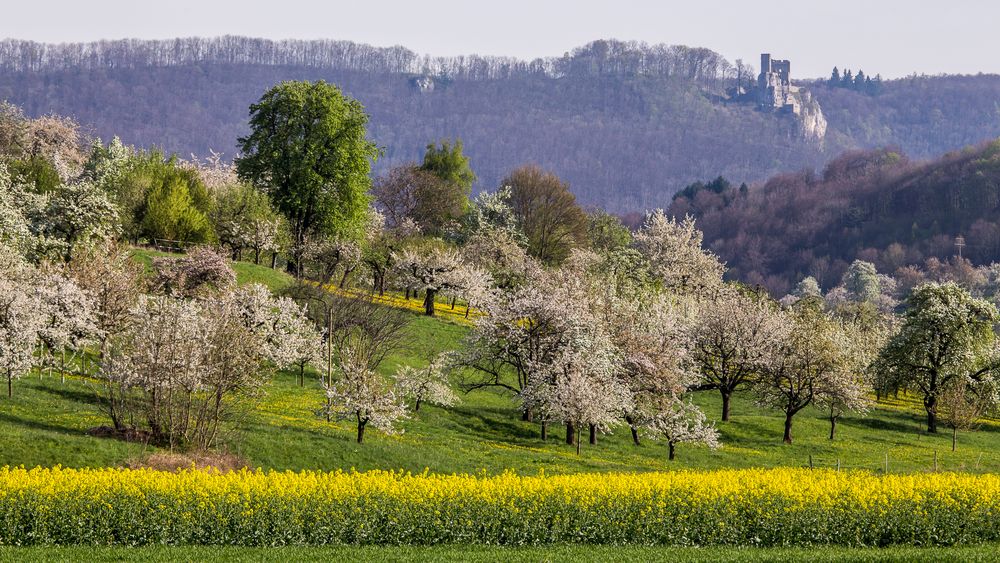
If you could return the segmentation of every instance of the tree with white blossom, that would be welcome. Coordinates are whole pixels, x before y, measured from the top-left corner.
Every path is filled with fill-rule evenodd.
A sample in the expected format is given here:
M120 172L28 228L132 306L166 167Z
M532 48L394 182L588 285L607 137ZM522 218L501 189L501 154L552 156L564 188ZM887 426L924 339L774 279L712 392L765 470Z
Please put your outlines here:
M659 407L649 420L645 427L653 439L662 439L668 444L668 459L672 461L675 457L676 446L681 443L701 443L714 450L720 447L719 434L714 425L707 422L707 418L703 411L693 404L690 399L686 402L675 396L671 395L661 399Z
M703 234L695 226L694 218L686 217L679 222L672 217L668 218L662 210L658 209L649 215L634 237L636 247L649 262L651 271L654 277L662 281L664 287L679 293L712 295L721 285L725 267L715 254L702 248Z
M427 316L435 316L435 300L439 293L464 297L471 301L483 299L485 290L490 284L490 279L487 273L468 264L457 250L435 246L423 251L410 248L397 253L394 260L402 284L411 291L424 291L424 309Z
M394 383L380 373L380 367L390 353L400 348L407 334L406 330L410 320L407 312L395 308L385 307L370 299L328 296L329 332L327 336L331 354L327 359L339 376L321 380L327 397L326 405L318 412L329 420L334 419L354 418L357 424L358 442L363 442L365 430L369 424L386 433L396 432L395 422L405 416L406 409L402 396Z
M735 391L756 381L768 354L781 342L787 329L787 324L778 308L765 297L745 293L736 289L723 290L717 299L700 307L696 322L691 327L692 347L692 356L703 381L703 387L718 390L722 398L722 421L729 421L731 398Z
M589 427L594 431L605 431L622 420L622 413L628 409L632 401L631 391L618 376L618 362L612 345L605 335L593 330L575 331L567 345L558 356L539 368L521 393L523 404L536 410L544 421L560 421L567 426L567 442L575 441L576 453L580 453L582 430Z
M340 351L338 365L340 377L331 384L323 383L328 402L326 410L329 417L331 413L339 420L352 418L356 421L357 443L362 444L368 424L386 434L395 434L401 432L397 425L400 420L407 417L405 402L392 384L374 370L368 368L365 361L350 349Z
M13 381L20 378L32 368L34 361L33 355L39 332L44 326L45 318L39 297L33 287L23 280L14 279L8 276L0 276L0 363L6 375L8 397L12 397Z
M448 382L448 370L450 363L450 354L441 354L434 358L428 365L421 368L417 368L410 366L402 366L396 373L396 386L402 396L414 400L413 412L418 412L423 402L444 407L453 405L458 402L459 398Z
M837 322L832 319L822 310L818 301L803 300L788 316L787 329L782 335L777 346L769 349L758 378L752 386L760 405L781 410L785 416L783 442L792 444L792 423L795 415L824 396L836 392L841 400L848 398L853 391L849 346L846 335Z
M75 351L96 333L97 327L94 321L94 299L70 278L57 271L51 271L41 275L37 281L37 288L44 322L38 333L39 340L42 345L41 362L48 367L50 376L56 352L60 354L60 371L62 380L65 381L66 350Z

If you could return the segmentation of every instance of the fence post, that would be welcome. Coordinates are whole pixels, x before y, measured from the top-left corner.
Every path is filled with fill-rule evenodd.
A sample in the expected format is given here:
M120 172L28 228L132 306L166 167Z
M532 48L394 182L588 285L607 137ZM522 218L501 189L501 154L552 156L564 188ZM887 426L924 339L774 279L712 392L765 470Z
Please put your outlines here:
M938 453L936 449L934 452L934 473L938 472Z
M839 472L840 470L840 459L838 458L836 462L836 471Z
M809 454L809 468L812 469L813 469L813 459L811 454Z
M888 474L888 451L885 452L884 465L884 474Z

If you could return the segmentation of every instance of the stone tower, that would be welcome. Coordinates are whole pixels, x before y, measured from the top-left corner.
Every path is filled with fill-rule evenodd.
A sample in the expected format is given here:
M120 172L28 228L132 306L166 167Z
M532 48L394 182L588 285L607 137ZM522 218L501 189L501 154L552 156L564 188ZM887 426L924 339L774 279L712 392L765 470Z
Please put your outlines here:
M798 122L801 132L805 137L822 140L825 135L827 124L819 104L808 91L792 85L790 78L790 61L773 59L769 53L762 53L761 58L761 65L755 94L758 108L763 111L794 116Z
M764 110L773 110L788 111L798 114L797 101L794 95L798 89L790 84L790 61L773 59L770 54L764 52L761 56L761 69L758 79L758 106Z

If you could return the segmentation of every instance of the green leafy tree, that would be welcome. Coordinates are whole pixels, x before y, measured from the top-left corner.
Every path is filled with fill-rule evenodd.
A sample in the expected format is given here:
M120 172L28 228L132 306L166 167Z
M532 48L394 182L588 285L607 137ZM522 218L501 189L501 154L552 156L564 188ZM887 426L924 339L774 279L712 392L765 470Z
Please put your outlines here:
M996 307L987 301L973 298L968 291L951 282L943 284L925 284L915 288L907 301L907 307L901 328L882 350L876 366L882 379L920 391L927 416L927 431L937 433L939 399L943 391L956 384L977 385L996 377L998 367L995 354L996 339L992 326L1000 320Z
M268 193L277 210L288 218L293 246L289 269L301 275L301 255L307 238L311 233L353 238L360 237L367 215L370 166L379 153L377 146L366 138L367 117L361 104L342 93L339 88L324 81L312 82L284 82L267 91L258 102L250 106L250 135L238 139L243 156L236 160L237 170L241 178Z
M433 143L426 146L426 150L421 168L434 174L444 181L456 187L461 188L467 197L472 186L476 180L476 176L471 168L469 158L463 154L463 146L461 140L456 140L452 143L446 140L441 142L439 146Z
M165 183L154 187L149 193L142 221L142 233L152 239L166 239L190 243L198 243L210 241L213 234L208 218L202 211L198 209L186 183L177 177Z
M631 233L618 216L612 215L603 210L598 209L588 214L588 237L591 248L598 251L607 252L617 251L628 247L632 241Z

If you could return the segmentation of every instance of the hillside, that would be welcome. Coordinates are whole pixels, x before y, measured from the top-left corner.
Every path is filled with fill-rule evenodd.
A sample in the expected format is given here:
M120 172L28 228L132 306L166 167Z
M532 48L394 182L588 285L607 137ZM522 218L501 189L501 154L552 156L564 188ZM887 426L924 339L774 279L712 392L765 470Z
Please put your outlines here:
M482 188L493 188L515 165L534 161L567 179L582 203L621 212L667 206L673 192L696 180L723 175L736 183L757 181L783 171L818 167L846 149L896 145L915 158L925 158L1000 135L996 104L1000 96L1000 76L924 77L885 82L880 96L809 84L831 126L823 143L801 140L789 118L756 111L753 105L723 101L736 80L735 65L708 49L598 41L556 58L529 61L492 57L428 58L399 47L384 49L338 41L284 42L232 38L113 42L51 46L15 41L0 42L0 98L22 106L29 115L56 113L72 116L106 139L117 134L127 142L143 146L158 145L172 153L205 155L211 149L233 156L236 138L246 132L247 107L267 88L282 80L323 79L337 84L364 104L371 116L370 137L386 150L375 171L418 158L427 142L448 137L462 138Z
M731 278L764 285L778 296L787 293L794 283L811 274L826 288L836 285L848 264L858 258L873 262L882 273L894 274L903 266L924 264L931 257L945 262L957 253L955 238L961 235L967 240L963 256L977 265L1000 261L1000 141L993 141L926 161L912 160L896 149L850 152L834 160L819 173L808 171L778 175L740 194L732 185L722 193L704 190L676 198L669 210L676 215L692 214L705 234L705 242L727 262Z
M295 372L280 372L267 387L261 403L237 419L234 430L224 441L223 449L236 454L252 466L277 469L401 469L418 473L426 469L436 473L516 471L523 474L604 471L640 472L690 468L706 469L750 467L805 466L884 470L887 458L890 472L919 472L934 468L973 471L1000 471L1000 426L990 420L975 433L960 433L958 452L950 452L951 434L927 435L918 398L904 395L881 401L867 416L847 415L838 424L838 439L830 441L828 414L812 406L796 418L794 445L781 445L782 414L756 407L750 394L739 393L734 400L732 421L718 424L723 448L713 451L698 445L681 444L676 461L668 461L664 443L644 438L640 446L633 445L627 428L619 428L609 435L599 435L598 445L584 445L581 456L563 442L562 429L554 428L545 442L539 438L537 423L523 422L509 392L480 390L462 394L459 404L446 408L427 405L402 422L403 434L389 436L373 432L363 445L356 444L353 420L329 423L316 414L324 395L313 371L300 388ZM69 375L64 383L57 374L26 377L16 383L13 397L0 410L0 431L7 446L0 453L0 465L99 467L141 463L160 448L90 435L87 430L107 423L99 409L96 382ZM457 323L411 313L406 347L390 356L381 369L388 376L400 365L422 365L439 352L459 349L469 328ZM234 263L242 282L259 282L278 287L291 281L284 274L247 263ZM694 400L715 421L722 404L716 391L695 392ZM161 253L139 250L133 256L142 263Z

